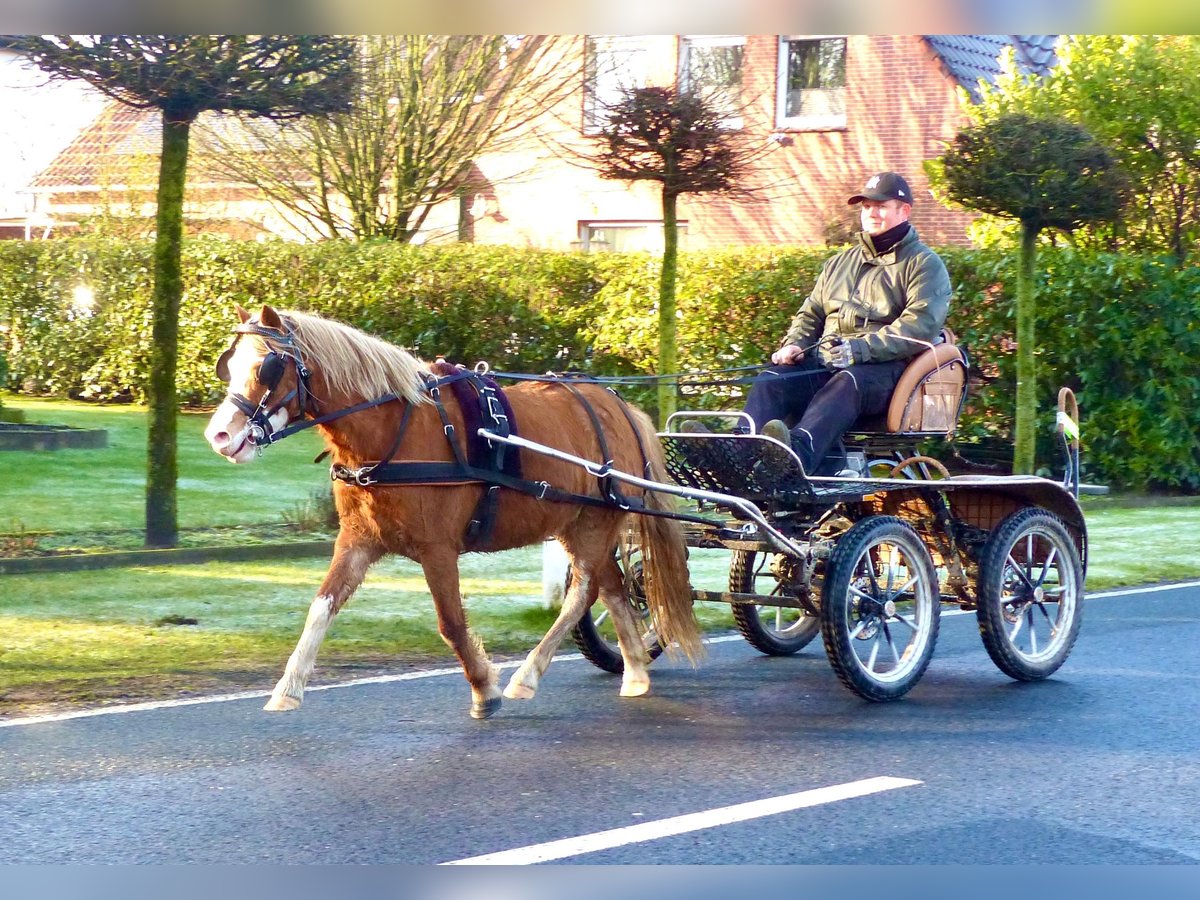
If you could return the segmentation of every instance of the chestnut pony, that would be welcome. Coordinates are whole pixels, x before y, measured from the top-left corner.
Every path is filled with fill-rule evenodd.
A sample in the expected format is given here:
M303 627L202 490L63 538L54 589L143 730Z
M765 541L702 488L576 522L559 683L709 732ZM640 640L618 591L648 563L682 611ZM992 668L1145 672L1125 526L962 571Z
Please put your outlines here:
M347 326L317 316L265 307L254 317L239 306L235 342L217 365L229 382L229 394L213 414L204 434L214 450L235 463L252 462L279 431L315 417L336 469L355 470L380 460L453 462L444 420L430 397L431 367L406 351ZM440 636L459 658L472 692L471 716L485 719L501 706L499 672L468 625L460 594L458 556L467 551L466 532L485 486L479 483L360 485L335 480L333 493L341 522L330 567L311 604L303 632L265 708L283 711L299 707L320 645L331 622L362 581L369 567L386 554L399 554L420 563L435 605ZM544 499L507 487L500 488L497 510L484 546L470 548L497 552L557 537L569 555L572 579L557 620L512 676L502 696L530 700L560 641L597 597L607 606L617 631L624 667L620 696L635 697L649 690L648 659L640 638L642 627L624 596L625 586L614 552L631 514L615 505L571 502L568 495L601 497L597 480L582 467L534 452L519 451L522 478L558 488L557 499ZM661 447L649 418L600 386L575 382L529 381L505 390L518 431L523 438L590 460L602 461L601 449L606 443L614 469L665 482ZM659 639L695 661L702 648L692 608L684 539L677 520L665 516L635 515L643 557L646 598ZM438 391L457 440L464 440L465 416L450 390ZM627 490L650 510L669 512L671 501L659 493Z

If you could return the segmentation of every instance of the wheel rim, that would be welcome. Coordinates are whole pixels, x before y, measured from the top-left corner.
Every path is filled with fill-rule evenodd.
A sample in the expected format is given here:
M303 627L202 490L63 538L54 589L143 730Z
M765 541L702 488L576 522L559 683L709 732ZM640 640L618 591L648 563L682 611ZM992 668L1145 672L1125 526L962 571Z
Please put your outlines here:
M1018 535L1007 551L1000 581L999 605L1005 636L1012 650L1027 663L1035 664L1052 660L1070 638L1070 625L1078 601L1076 583L1069 552L1062 545L1061 536L1047 529L1034 525Z
M816 623L815 618L796 608L755 605L753 609L764 629L773 636L782 640L786 640L811 631ZM767 569L768 562L773 558L772 554L762 554L756 562L751 581L751 593L760 593L757 589L760 577L771 582L772 588L766 593L772 597L784 595L783 587L772 571Z
M868 677L881 684L901 683L923 664L924 651L933 633L937 600L926 567L914 551L895 539L885 537L867 546L855 562L845 598L848 641L855 665Z

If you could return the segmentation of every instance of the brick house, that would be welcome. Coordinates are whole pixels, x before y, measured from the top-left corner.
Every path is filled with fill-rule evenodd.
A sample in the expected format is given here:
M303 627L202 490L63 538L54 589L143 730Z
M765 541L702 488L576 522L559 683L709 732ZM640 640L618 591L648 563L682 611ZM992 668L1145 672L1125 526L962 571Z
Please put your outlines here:
M539 119L528 123L524 141L476 159L464 200L444 203L428 219L429 240L462 234L476 242L558 249L653 249L661 244L660 200L653 186L604 180L579 162L595 129L597 111L625 86L681 83L714 89L729 102L730 124L764 149L751 181L761 186L754 201L698 196L684 196L679 203L681 246L690 250L756 244L820 244L844 240L857 223L845 201L875 171L894 170L906 175L917 197L912 218L925 241L934 244L965 244L968 214L937 205L930 194L921 163L937 155L964 122L963 96L1000 73L1000 52L1011 46L1021 70L1042 74L1055 63L1055 35L907 35L579 36L559 37L566 70L578 72L579 87ZM128 174L154 158L158 128L156 113L110 108L33 181L33 190L44 214L74 216L97 210L121 187L130 214L152 216L153 191L134 191ZM242 236L273 234L294 240L305 237L246 186L196 183L187 194L189 228L204 227ZM106 186L105 169L127 173Z

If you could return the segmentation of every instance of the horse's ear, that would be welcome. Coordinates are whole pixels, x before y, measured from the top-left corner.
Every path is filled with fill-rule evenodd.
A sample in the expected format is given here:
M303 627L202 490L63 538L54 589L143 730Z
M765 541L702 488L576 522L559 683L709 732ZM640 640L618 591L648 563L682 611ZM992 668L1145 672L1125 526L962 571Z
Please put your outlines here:
M244 324L250 319L251 315L246 309L239 304L235 303L235 310L242 324Z
M282 329L283 325L282 320L276 310L268 305L264 305L261 312L259 319L260 324L269 328Z

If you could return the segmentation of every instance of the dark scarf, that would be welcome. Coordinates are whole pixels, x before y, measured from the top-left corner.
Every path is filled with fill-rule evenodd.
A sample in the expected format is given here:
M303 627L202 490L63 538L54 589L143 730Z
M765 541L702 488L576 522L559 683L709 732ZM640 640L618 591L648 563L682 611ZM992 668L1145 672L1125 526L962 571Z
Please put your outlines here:
M910 222L905 221L876 236L872 236L864 232L863 236L874 250L877 255L881 255L889 251L907 235L911 228Z

